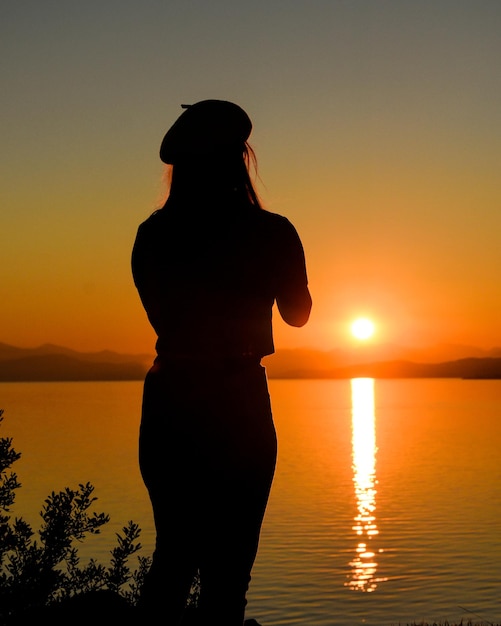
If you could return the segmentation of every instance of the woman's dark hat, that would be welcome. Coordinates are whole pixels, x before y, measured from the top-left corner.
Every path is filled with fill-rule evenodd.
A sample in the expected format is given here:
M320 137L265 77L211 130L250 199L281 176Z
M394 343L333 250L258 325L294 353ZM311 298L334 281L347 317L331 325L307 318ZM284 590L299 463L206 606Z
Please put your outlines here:
M186 109L169 130L163 139L160 150L160 158L164 163L173 164L184 158L213 155L228 154L233 152L242 153L246 141L251 133L252 125L250 118L242 108L231 102L219 100L205 100L191 105L181 105Z

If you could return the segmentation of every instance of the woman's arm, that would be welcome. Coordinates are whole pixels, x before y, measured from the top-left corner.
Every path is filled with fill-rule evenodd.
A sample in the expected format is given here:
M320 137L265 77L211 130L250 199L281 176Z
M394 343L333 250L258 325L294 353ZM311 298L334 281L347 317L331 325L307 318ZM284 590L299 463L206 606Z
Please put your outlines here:
M286 323L292 326L301 327L308 321L312 305L312 299L309 291L305 259L302 243L294 227L288 220L284 220L284 227L278 249L277 270L277 283L276 302L281 316Z

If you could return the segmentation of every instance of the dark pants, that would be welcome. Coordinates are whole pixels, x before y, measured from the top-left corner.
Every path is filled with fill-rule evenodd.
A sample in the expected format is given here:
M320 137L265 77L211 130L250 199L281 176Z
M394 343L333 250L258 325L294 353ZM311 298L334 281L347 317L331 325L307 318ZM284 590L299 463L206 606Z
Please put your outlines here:
M156 531L156 544L152 566L144 585L141 604L174 626L180 623L192 582L197 571L200 575L199 612L203 625L242 626L251 571L257 552L260 531L274 472L276 457L276 440L264 368L257 364L214 364L207 366L188 364L174 366L156 363L147 375L144 390L139 452L141 472L152 502Z

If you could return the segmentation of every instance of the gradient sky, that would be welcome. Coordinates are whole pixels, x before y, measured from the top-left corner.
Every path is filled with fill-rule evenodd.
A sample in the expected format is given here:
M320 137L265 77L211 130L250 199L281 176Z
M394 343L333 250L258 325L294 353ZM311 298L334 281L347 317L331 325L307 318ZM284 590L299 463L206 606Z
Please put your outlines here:
M30 0L4 3L0 11L1 86L0 289L0 341L28 348L49 342L87 351L111 349L123 352L152 352L154 339L136 293L130 274L130 252L138 224L156 208L164 192L158 150L163 134L181 112L180 105L208 98L232 99L247 110L255 126L250 140L258 156L261 196L267 209L286 215L296 225L305 246L314 305L310 323L303 329L289 329L277 321L275 332L277 347L311 346L331 349L347 343L349 322L358 314L371 315L378 327L377 341L419 346L442 342L501 347L501 70L501 3L497 0L276 0L234 1Z

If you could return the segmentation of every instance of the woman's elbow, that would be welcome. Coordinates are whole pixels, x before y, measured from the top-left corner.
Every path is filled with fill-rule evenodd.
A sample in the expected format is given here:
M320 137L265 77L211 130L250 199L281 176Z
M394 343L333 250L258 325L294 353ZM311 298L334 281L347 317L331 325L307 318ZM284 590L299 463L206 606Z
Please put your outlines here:
M312 305L312 300L309 291L302 296L301 301L297 300L286 302L277 300L277 305L281 316L284 321L291 326L297 327L301 327L305 325L309 318Z

